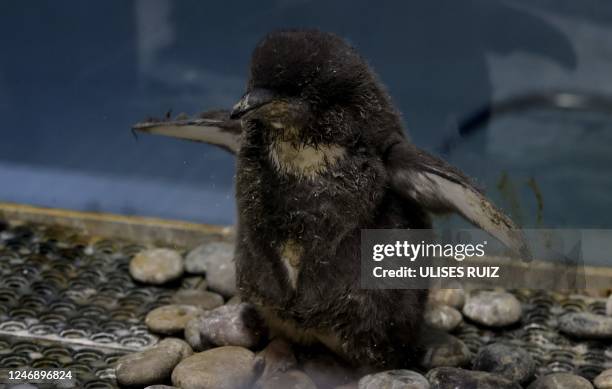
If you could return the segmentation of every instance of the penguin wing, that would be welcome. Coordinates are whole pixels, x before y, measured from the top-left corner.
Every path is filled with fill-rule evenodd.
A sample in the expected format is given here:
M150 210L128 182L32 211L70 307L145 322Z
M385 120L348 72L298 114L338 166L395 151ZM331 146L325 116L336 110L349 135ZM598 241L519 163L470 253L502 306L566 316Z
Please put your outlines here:
M196 117L190 118L180 115L173 119L167 117L163 119L148 119L142 122L136 124L131 128L137 131L206 143L220 147L233 154L237 154L240 148L240 140L242 128L239 120L230 119L230 112L227 110L216 110L202 113Z
M467 176L444 161L428 153L417 148L404 139L395 144L387 151L385 161L392 189L402 197L410 199L432 213L439 214L455 212L459 214L476 226L486 231L522 257L529 258L530 255L522 234L515 224L489 201L475 186Z

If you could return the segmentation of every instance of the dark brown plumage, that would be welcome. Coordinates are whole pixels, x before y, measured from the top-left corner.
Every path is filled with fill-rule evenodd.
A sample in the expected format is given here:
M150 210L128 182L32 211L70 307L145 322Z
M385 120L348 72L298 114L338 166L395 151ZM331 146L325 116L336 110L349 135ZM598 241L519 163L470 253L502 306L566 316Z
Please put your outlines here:
M335 35L314 30L272 32L260 42L253 53L247 91L228 117L217 128L232 128L230 124L241 118L242 132L239 138L228 136L226 141L238 147L226 147L238 153L237 179L238 233L236 259L239 291L242 297L256 305L274 334L302 343L320 342L356 365L388 368L409 365L416 354L427 290L366 290L360 288L360 230L366 228L431 228L430 212L458 212L514 249L523 250L523 244L512 223L482 196L464 175L444 162L416 148L406 139L400 116L374 72L352 47ZM158 125L140 127L171 135ZM215 124L207 121L207 129Z

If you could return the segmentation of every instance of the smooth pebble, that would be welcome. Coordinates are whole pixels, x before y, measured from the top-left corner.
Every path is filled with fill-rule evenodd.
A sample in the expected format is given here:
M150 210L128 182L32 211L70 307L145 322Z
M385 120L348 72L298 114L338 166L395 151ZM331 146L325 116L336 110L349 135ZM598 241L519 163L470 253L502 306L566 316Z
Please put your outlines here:
M245 303L231 305L224 305L209 311L206 311L192 318L185 326L185 338L190 345L197 351L204 350L213 346L238 346L247 348L251 348L256 346L260 343L266 332L263 321L258 314L252 305Z
M150 331L161 334L174 334L182 332L189 321L196 316L204 311L196 307L189 305L183 305L172 304L159 307L148 313L145 319L145 323Z
M358 389L429 389L430 385L426 378L422 375L416 372L409 370L390 370L364 376L359 380Z
M475 389L521 389L520 385L504 377L492 373L477 371L473 371L451 367L440 367L429 371L426 376L431 386L431 389L462 389L466 388Z
M558 327L561 332L578 338L591 339L612 339L612 317L585 312L575 312L566 314L559 318Z
M521 305L518 299L513 295L507 292L491 291L480 291L470 296L467 300L463 308L463 314L470 319L480 324L491 327L502 327L510 325L520 321L522 313Z
M593 387L589 381L582 377L569 373L554 373L541 377L528 386L528 389L593 389Z
M140 352L126 355L120 358L117 363L115 372L118 383L125 386L144 386L163 383L169 379L173 369L181 360L193 354L190 346L182 340L174 338L166 338L153 347Z
M473 367L474 370L483 371L498 374L512 380L522 384L531 380L535 373L536 366L534 360L528 352L520 348L499 344L491 344L480 349L475 359Z
M224 304L224 300L222 296L216 293L203 290L191 289L178 290L173 296L172 301L174 304L195 306L204 310L210 310L218 307Z
M132 277L136 280L145 283L158 285L163 284L178 278L183 274L183 258L177 251L169 249L159 248L144 250L135 255L130 262L129 267L129 271Z
M218 293L226 297L230 297L236 294L236 281L235 264L233 259L234 255L234 245L226 242L209 242L201 245L192 250L187 256L185 260L185 267L187 272L197 274L201 274L205 273L209 289Z
M425 322L434 328L444 331L449 332L455 329L462 321L462 314L455 308L445 305L432 305L434 306L429 306L425 312L424 317Z
M612 389L612 369L609 369L604 371L600 374L593 380L594 384L597 389Z
M449 289L433 289L429 291L429 295L428 300L432 305L446 305L457 309L461 309L464 305L465 301L465 292L463 288L457 285L457 288Z
M197 353L183 360L177 365L172 373L172 384L183 389L241 389L250 386L255 378L254 359L254 354L249 350L241 347L229 346L224 346Z

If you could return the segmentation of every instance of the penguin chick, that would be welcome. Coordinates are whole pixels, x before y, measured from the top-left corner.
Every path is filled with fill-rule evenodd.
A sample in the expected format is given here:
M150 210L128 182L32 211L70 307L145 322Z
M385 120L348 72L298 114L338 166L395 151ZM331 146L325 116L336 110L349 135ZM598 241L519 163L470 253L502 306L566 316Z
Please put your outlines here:
M427 294L427 290L366 290L360 288L360 234L362 229L392 228L405 229L431 229L430 213L457 212L514 250L524 252L524 244L514 225L479 192L465 175L441 160L418 149L406 139L400 116L374 72L352 47L336 35L313 30L290 30L271 33L258 44L253 53L246 92L230 113L217 113L215 118L199 122L142 123L139 130L211 142L238 154L236 190L238 213L236 260L238 289L243 299L256 306L274 333L300 343L320 342L356 365L389 368L408 365L414 360ZM177 128L190 126L192 130L177 133ZM241 131L235 131L239 119Z

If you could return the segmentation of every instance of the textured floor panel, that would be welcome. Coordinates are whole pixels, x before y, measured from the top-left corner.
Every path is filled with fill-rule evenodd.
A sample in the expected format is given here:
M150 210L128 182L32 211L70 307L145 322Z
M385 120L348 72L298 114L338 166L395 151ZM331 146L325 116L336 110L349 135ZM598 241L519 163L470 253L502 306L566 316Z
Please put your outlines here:
M79 387L114 387L114 376L111 368L117 356L149 346L157 342L157 337L147 331L143 318L150 310L168 302L178 285L166 288L135 284L129 275L128 266L131 256L143 248L133 244L105 240L89 241L80 236L49 228L20 226L0 232L0 367L71 368L76 372Z
M4 369L25 367L26 366L39 369L69 369L75 379L70 382L64 382L37 384L38 389L46 388L69 387L91 389L116 388L113 366L117 359L128 351L123 350L119 351L111 348L106 348L98 344L83 345L76 342L54 341L28 337L22 338L17 336L4 335L0 337L0 364Z
M190 288L199 279L187 277L180 283L167 287L145 286L133 282L128 273L129 260L142 246L124 242L105 240L93 240L65 230L34 226L18 226L0 231L0 367L68 368L76 375L75 387L90 389L116 387L113 365L119 356L155 344L159 338L147 331L143 318L151 309L169 302L177 288ZM507 343L525 348L532 354L538 365L538 375L556 371L571 371L591 379L605 368L612 368L612 344L602 342L579 342L556 332L558 317L567 312L585 311L601 314L606 310L604 300L534 291L521 290L513 292L523 302L524 312L521 327L499 330L484 329L469 323L463 323L456 333L474 353L483 345L496 342ZM52 384L37 387L56 387Z
M579 341L559 333L556 329L559 317L569 312L588 312L598 314L605 314L605 300L573 295L569 296L561 294L543 291L523 290L512 291L521 302L523 307L523 315L520 326L513 328L495 331L481 328L469 323L463 323L456 335L463 340L473 353L477 352L480 347L492 343L503 343L523 348L531 354L537 365L537 375L543 375L554 372L572 372L590 379L594 377L606 368L612 368L612 343L602 341Z

